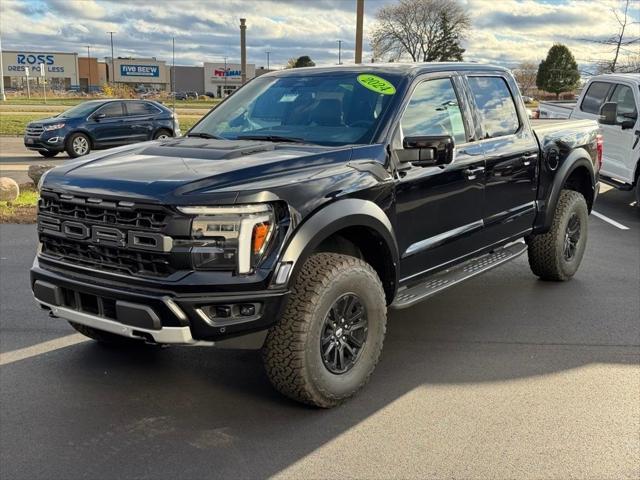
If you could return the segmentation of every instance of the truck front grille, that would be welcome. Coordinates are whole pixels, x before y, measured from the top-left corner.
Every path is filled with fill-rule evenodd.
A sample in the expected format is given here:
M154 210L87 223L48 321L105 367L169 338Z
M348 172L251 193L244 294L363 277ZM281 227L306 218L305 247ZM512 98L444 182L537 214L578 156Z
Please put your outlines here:
M177 271L178 267L173 264L171 252L172 239L163 233L172 219L173 212L160 206L135 204L127 201L112 201L86 196L62 194L43 190L39 203L38 212L38 228L42 255L73 266L81 266L112 273L148 277L165 277ZM142 244L139 239L146 240Z
M169 275L176 270L169 263L168 254L136 252L118 248L89 244L46 235L41 235L42 253L70 264L102 270L108 272L129 275L164 277Z

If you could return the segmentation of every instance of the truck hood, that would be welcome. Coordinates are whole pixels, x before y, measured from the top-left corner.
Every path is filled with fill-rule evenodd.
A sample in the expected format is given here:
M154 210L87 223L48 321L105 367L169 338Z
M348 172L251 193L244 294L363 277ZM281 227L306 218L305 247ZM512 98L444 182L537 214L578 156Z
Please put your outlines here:
M87 193L107 197L130 197L153 202L179 204L193 201L184 197L206 192L209 197L214 193L227 199L248 188L255 189L262 185L287 184L302 182L328 168L346 164L352 156L352 147L327 147L312 145L240 140L211 140L190 137L161 142L146 142L95 153L51 170L44 181L44 188L60 189L72 193Z

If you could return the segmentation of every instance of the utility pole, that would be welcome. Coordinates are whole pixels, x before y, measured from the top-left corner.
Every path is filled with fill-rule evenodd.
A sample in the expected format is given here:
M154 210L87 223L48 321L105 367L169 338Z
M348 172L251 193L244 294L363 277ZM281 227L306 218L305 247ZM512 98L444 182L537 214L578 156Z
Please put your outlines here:
M117 32L109 31L111 32L106 32L110 34L111 52L111 70L112 78L109 79L112 84L116 83L114 81L115 77L114 56L114 55L113 34Z
M364 0L357 0L356 9L356 28L355 51L355 63L358 64L362 63L363 30L364 3Z
M0 96L2 101L6 101L6 97L4 85L4 80L3 67L2 56L1 39L0 41Z
M89 75L87 87L87 93L89 93L90 95L91 89L91 62L90 49L90 45L86 45L87 51L87 57L88 63Z
M241 58L241 82L243 86L246 82L246 23L246 19L242 18L240 20L240 36Z
M227 58L225 55L224 60L224 74L223 79L224 77L224 82L223 89L222 98L226 98L227 86Z
M31 99L30 94L30 85L29 80L30 72L29 67L25 67L25 70L24 70L27 83L28 98L29 100Z
M343 41L341 40L337 40L338 45L339 49L338 56L338 65L340 65L342 64L341 59L341 46Z
M267 63L267 70L271 69L270 68L270 53L271 53L270 51L266 51Z
M172 37L172 67L171 71L172 75L171 83L172 81L173 103L173 113L175 117L176 100L175 79L175 37Z

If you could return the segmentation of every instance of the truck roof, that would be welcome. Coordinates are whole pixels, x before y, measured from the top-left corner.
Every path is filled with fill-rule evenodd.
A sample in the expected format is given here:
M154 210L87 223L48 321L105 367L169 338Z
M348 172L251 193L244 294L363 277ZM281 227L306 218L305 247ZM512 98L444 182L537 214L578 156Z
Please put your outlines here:
M482 64L467 62L433 62L417 63L393 62L391 63L371 63L298 68L281 70L264 75L262 76L282 76L308 74L336 72L347 72L360 73L369 72L388 73L398 75L413 76L425 73L441 71L491 71L508 72L508 69L499 66Z
M640 84L640 73L609 73L607 74L602 74L594 76L589 78L589 82L601 80L621 80L632 81Z

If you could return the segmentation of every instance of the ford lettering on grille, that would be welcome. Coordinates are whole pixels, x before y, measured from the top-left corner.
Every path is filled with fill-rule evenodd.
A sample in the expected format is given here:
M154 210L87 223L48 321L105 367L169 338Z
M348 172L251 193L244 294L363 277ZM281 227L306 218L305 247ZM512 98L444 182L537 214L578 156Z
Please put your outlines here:
M63 221L53 218L40 216L38 227L41 232L70 239L83 241L111 247L128 248L160 252L167 252L172 249L172 238L159 233L130 230L126 233L119 229L111 227L95 225L91 226L80 222L68 220Z

